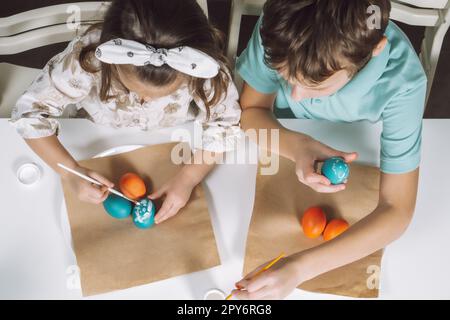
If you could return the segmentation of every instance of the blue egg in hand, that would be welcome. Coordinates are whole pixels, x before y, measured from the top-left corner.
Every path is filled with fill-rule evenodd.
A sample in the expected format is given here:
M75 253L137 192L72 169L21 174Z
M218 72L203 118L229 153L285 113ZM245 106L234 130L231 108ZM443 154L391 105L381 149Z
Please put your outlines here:
M103 203L104 209L105 207L106 212L114 218L118 219L122 219L126 218L131 215L132 207L132 203L129 201L121 197L111 193Z
M155 210L155 206L151 200L147 199L140 200L133 210L133 221L136 227L143 229L151 228L154 224Z
M336 185L344 183L347 179L349 175L350 170L348 164L342 158L338 157L334 157L325 161L322 167L322 174L330 180L331 184Z

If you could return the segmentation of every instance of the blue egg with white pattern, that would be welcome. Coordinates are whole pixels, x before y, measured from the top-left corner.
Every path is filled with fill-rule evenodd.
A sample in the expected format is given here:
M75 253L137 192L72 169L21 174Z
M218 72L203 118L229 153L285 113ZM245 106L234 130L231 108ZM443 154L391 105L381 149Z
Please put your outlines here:
M110 193L106 200L103 202L103 206L105 210L108 214L114 218L119 219L123 219L129 217L132 211L132 203L129 201L115 194Z
M143 199L136 204L132 212L133 222L135 226L141 229L146 229L150 228L154 225L155 209L155 205L151 200L147 199Z
M327 159L324 163L321 170L323 175L328 178L333 185L338 185L344 183L348 179L350 171L349 166L344 160L343 158L337 157L332 157L334 158Z

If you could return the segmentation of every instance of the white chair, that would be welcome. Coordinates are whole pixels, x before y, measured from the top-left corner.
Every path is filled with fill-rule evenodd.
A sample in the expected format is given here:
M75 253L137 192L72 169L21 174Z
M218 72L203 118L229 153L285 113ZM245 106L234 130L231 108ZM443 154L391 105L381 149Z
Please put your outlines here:
M110 3L111 2L78 2L45 7L24 12L0 19L0 55L10 55L52 44L69 41L91 24L102 20L104 14ZM7 63L0 63L0 114L0 118L9 118L11 113L12 108L20 96L36 77L40 70L36 69L19 66ZM208 12L207 0L197 0L197 1L207 16ZM75 21L71 18L78 14L79 21Z
M422 43L420 57L428 78L428 87L427 100L430 93L444 38L450 26L450 0L397 0L392 2L391 19L399 21L410 25L421 26L425 26L425 36ZM236 59L240 31L241 19L243 15L260 15L265 0L232 0L232 13L230 19L230 30L227 55L234 67ZM237 77L236 81L239 85L242 80Z

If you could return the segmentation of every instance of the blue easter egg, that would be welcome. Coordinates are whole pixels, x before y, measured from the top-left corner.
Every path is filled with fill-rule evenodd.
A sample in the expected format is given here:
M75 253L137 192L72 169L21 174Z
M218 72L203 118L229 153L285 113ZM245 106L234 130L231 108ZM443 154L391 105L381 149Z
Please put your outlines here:
M122 219L126 218L131 214L132 208L132 203L129 201L121 197L111 193L103 203L104 209L105 207L106 212L114 218L118 219Z
M342 158L338 157L334 157L325 161L322 167L322 175L328 178L333 185L342 184L348 178L350 170L348 164Z
M140 201L139 201L137 205L136 204L133 210L133 221L137 228L146 229L151 227L154 225L155 207L152 201L148 199L144 199Z

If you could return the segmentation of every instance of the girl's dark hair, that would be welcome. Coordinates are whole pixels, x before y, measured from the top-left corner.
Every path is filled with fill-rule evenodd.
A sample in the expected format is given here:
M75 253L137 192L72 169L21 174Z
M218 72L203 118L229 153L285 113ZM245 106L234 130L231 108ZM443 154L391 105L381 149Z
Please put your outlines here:
M98 43L92 43L81 50L79 58L82 67L86 72L95 73L101 71L101 80L100 97L103 102L110 99L109 91L111 84L111 77L116 76L113 66L102 62L99 68L95 62L95 49L100 44L116 38L132 40L159 48L172 48L180 46L189 46L202 51L218 61L221 66L219 74L211 80L211 91L205 91L204 85L207 79L190 77L189 86L193 94L204 102L209 116L209 108L219 102L226 89L230 79L227 59L223 53L224 45L224 37L208 20L198 3L194 0L114 0L106 12L103 22L91 26L85 33L88 33L95 29L101 29L101 36ZM140 80L155 86L164 86L172 83L180 73L167 65L156 67L152 65L134 66L135 73Z
M373 50L381 40L388 24L391 5L390 0L268 0L264 6L264 14L260 32L265 53L265 63L275 69L287 68L288 74L291 79L298 79L299 74L307 83L318 84L344 68L352 75L359 71L371 59ZM378 19L378 24L372 25L373 19Z

